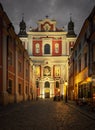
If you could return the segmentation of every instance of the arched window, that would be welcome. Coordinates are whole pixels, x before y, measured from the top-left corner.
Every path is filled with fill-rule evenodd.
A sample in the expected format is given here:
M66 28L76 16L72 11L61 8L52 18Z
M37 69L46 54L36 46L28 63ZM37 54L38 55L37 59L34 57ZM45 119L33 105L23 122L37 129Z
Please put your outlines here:
M40 47L39 43L36 43L35 48L36 49L36 53L40 53Z
M58 53L59 51L59 44L57 42L55 45L55 53Z
M50 54L50 45L49 44L45 44L44 49L44 54Z
M50 84L47 80L45 83L45 88L50 88Z
M56 81L56 88L59 88L59 83L60 82Z

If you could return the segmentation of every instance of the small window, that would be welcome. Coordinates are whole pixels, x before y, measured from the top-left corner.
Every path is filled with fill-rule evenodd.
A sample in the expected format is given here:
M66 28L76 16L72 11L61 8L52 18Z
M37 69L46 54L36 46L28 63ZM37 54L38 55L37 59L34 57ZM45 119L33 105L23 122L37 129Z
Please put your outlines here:
M7 90L9 94L12 94L12 80L9 79L8 85L8 89Z
M39 81L36 81L36 86L38 89L39 85Z
M45 44L44 49L44 54L50 54L50 45L49 44Z
M20 96L21 94L21 84L19 84L18 87L18 92Z
M21 62L18 62L18 72L21 72L22 71L22 67Z
M59 88L59 83L60 82L56 81L56 88Z

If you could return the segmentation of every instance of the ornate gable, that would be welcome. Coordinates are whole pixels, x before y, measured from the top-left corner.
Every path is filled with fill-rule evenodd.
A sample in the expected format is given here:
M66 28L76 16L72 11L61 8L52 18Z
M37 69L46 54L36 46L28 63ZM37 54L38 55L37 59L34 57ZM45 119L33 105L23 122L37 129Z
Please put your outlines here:
M56 29L56 21L54 20L49 19L46 15L46 18L43 20L39 20L38 23L38 30L41 31L55 31Z

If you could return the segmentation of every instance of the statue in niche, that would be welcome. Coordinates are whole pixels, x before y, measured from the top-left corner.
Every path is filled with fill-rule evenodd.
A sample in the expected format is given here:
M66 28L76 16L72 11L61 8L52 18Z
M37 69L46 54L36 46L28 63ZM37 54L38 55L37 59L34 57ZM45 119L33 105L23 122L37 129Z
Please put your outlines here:
M51 76L51 68L49 66L45 66L44 69L44 76Z

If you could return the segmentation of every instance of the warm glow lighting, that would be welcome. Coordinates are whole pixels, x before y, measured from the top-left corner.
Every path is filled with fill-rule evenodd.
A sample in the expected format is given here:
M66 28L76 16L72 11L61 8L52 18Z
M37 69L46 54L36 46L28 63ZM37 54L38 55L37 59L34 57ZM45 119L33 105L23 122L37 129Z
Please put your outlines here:
M67 102L67 86L68 84L66 80L65 82L66 89L65 92L66 92L65 99L66 104Z
M66 87L68 84L66 80L65 83Z
M87 82L91 82L92 80L89 76L87 79Z

